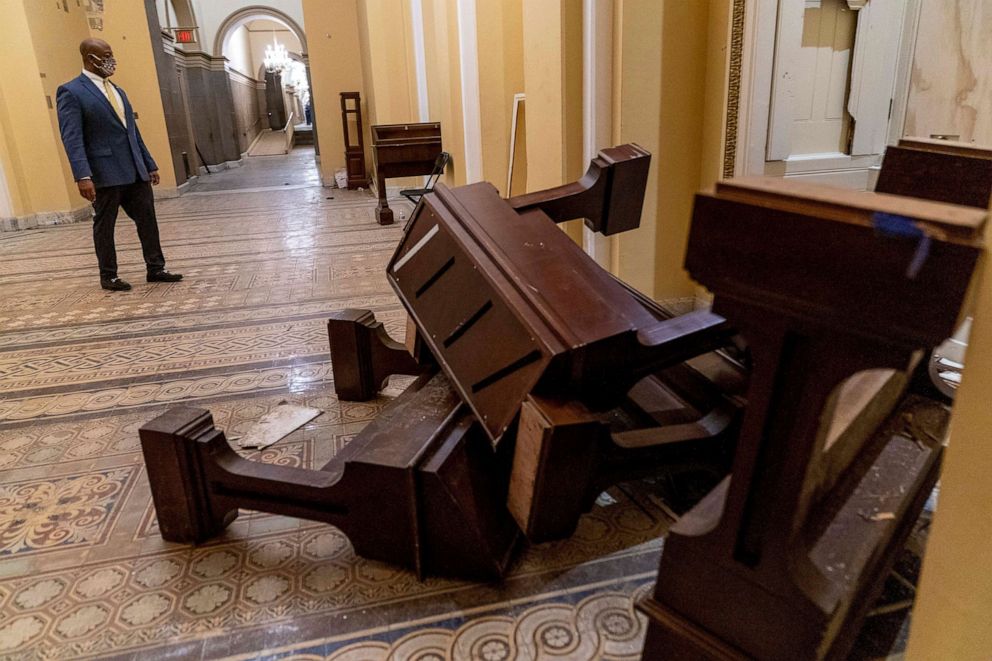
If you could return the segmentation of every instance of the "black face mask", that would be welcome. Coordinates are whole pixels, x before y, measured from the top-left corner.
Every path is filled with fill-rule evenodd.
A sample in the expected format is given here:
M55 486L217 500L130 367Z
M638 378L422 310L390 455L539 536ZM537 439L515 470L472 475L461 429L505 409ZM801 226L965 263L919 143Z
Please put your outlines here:
M94 66L104 78L108 78L115 73L117 65L115 58L111 56L102 59L94 54L90 54L89 57L93 60Z

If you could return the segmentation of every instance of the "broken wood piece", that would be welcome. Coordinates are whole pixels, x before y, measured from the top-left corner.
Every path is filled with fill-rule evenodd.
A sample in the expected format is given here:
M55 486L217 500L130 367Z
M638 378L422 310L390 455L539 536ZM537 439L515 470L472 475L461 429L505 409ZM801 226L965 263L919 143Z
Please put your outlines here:
M323 411L319 409L297 405L282 403L264 416L257 422L238 440L237 445L241 448L252 448L263 449L274 444L308 422L321 415Z

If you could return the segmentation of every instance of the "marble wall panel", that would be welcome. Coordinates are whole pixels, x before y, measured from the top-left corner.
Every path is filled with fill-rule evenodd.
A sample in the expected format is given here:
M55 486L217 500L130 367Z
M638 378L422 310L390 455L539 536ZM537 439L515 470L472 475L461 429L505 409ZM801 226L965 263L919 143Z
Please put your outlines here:
M177 185L181 185L188 180L187 162L191 173L195 172L196 161L192 138L188 121L188 110L183 93L180 75L174 56L167 53L160 39L161 32L155 0L145 0L146 14L148 18L149 33L153 41L153 49L161 94L169 142Z
M992 48L992 4L985 0L923 0L918 30L904 134L915 137L946 136L950 139L992 146Z
M190 118L192 122L195 142L203 159L207 165L215 165L229 161L237 161L240 157L235 108L228 73L221 68L209 68L197 65L186 68L190 105Z
M245 153L262 128L261 115L256 87L254 82L237 75L230 75L230 83L235 112L239 149L241 153Z

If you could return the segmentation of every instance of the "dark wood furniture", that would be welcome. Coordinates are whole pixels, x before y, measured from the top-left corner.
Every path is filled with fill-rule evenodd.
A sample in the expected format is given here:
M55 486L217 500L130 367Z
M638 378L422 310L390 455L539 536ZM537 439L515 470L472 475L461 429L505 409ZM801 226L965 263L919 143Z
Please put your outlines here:
M740 405L713 384L707 371L681 367L680 380L657 378L657 372L724 345L730 337L722 318L703 311L673 318L632 292L592 262L553 222L585 217L594 230L611 233L637 227L643 192L649 161L644 151L632 145L603 150L580 182L505 202L491 184L483 183L449 189L440 184L428 203L411 223L386 273L415 323L420 336L495 444L512 437L516 444L508 505L531 542L567 537L598 493L613 482L659 471L659 467L721 454ZM739 372L721 358L707 369L727 371L739 379ZM608 194L609 190L625 190L626 195Z
M778 180L746 179L718 184L715 191L697 194L685 265L694 279L715 293L714 309L743 334L753 358L744 417L731 475L674 526L664 546L655 590L639 607L650 617L644 659L844 659L936 479L942 450L936 434L913 433L921 419L934 413L914 408L901 410L879 433L832 434L825 422L833 420L841 384L855 373L876 368L905 369L919 351L937 344L953 330L979 253L984 211L880 194L851 192Z
M265 464L244 459L234 452L206 410L182 407L174 408L140 428L141 441L161 533L165 540L188 543L204 542L219 533L238 516L239 507L328 522L345 532L358 555L415 570L419 574L442 574L492 580L502 575L519 534L504 505L507 452L497 453L443 374L426 372L320 471Z
M875 192L888 193L987 209L992 191L992 150L938 140L905 139L887 148L875 188Z
M979 148L969 144L928 139L903 139L896 145L887 147L875 191L987 209L992 195L992 150ZM949 401L957 387L962 369L959 360L947 360L941 355L942 349L938 347L921 361L913 376L913 389L931 396Z
M385 179L390 178L432 174L436 160L443 150L440 124L435 122L386 125L375 125L371 126L373 151L378 199L376 214L377 221L383 226L393 223L393 212L388 206Z
M340 92L340 102L345 150L344 154L346 163L348 189L367 188L369 184L369 178L367 173L364 146L364 138L360 92Z
M493 579L503 574L520 533L514 516L534 538L568 535L599 486L657 469L662 463L725 457L736 409L719 376L734 371L733 362L707 352L727 339L723 319L703 312L672 319L600 270L550 220L537 197L529 197L520 214L486 183L451 190L441 185L419 205L387 272L416 325L405 346L391 340L369 311L344 310L334 314L328 325L336 392L344 399L369 399L390 373L418 374L416 381L321 470L308 470L261 464L236 455L204 409L176 408L148 423L139 432L162 536L171 541L201 542L222 531L242 507L325 521L345 531L359 554L426 573ZM587 201L575 207L596 229L636 227L650 155L633 145L606 150L572 194ZM565 209L569 197L559 188L546 193L549 209ZM571 500L554 496L562 484ZM517 462L514 448L529 454Z

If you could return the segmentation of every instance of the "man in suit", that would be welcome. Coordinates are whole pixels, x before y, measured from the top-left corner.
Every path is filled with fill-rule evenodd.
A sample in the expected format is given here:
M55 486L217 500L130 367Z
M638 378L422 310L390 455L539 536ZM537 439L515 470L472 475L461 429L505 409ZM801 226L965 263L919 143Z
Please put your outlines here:
M93 232L102 288L113 291L128 291L132 286L118 277L114 230L118 211L121 207L135 223L147 269L147 282L178 282L182 275L165 271L165 260L160 244L152 188L159 183L158 167L146 147L136 125L133 110L124 91L108 80L117 69L111 46L101 39L86 39L79 45L84 67L81 75L57 88L57 105L61 136L80 194L95 206Z

